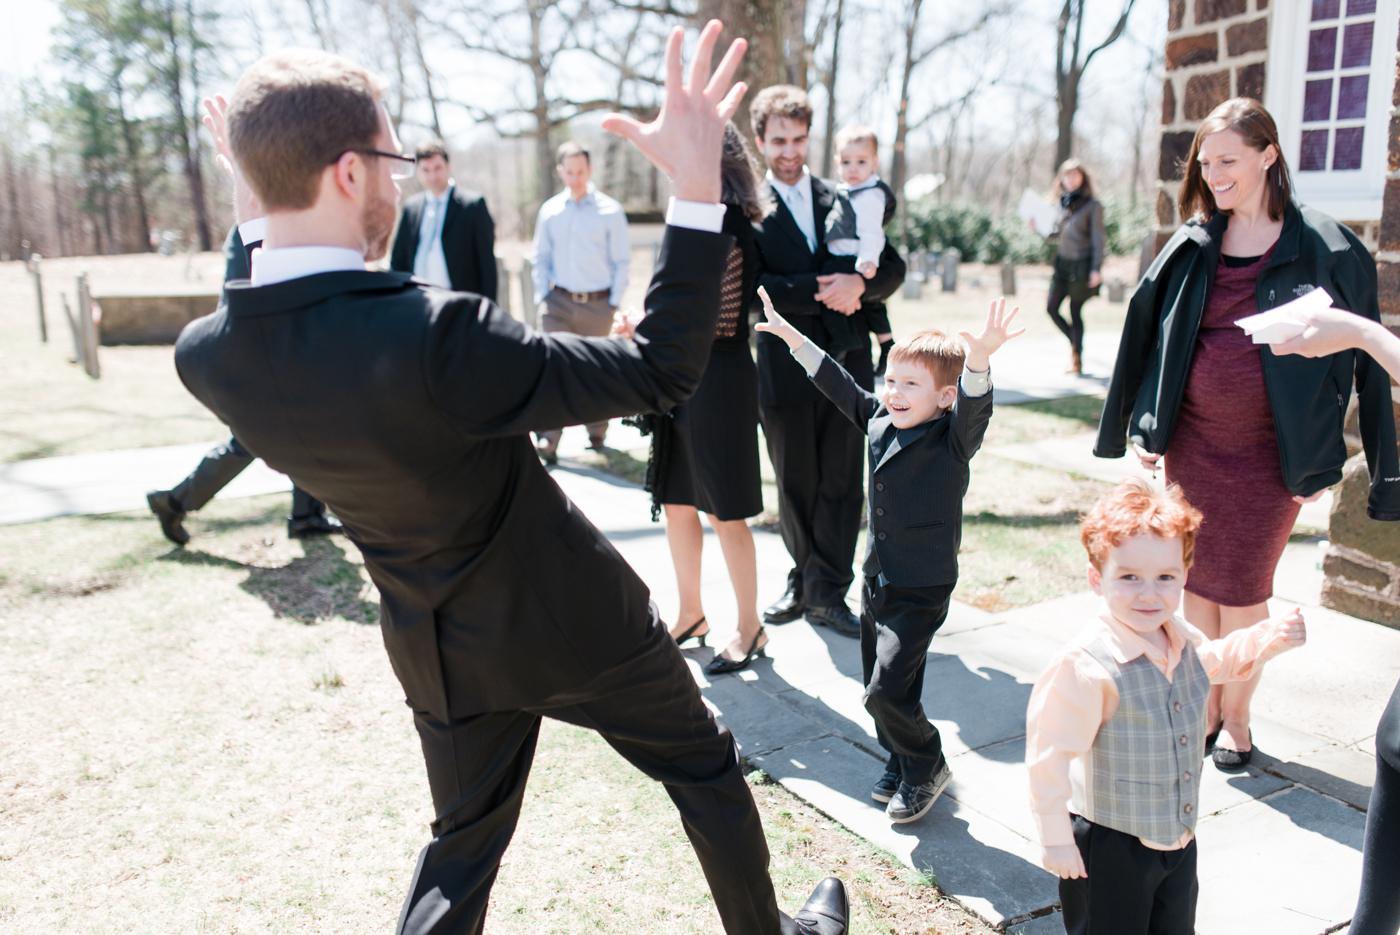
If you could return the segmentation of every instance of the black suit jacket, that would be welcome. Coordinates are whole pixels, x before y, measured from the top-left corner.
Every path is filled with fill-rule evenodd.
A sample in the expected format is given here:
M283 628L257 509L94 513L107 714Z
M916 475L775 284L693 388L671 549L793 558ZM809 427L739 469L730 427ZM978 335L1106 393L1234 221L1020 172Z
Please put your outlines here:
M811 180L818 248L814 254L782 198L773 193L776 210L756 226L757 285L765 287L777 310L816 345L826 350L829 338L820 318L824 306L812 297L821 289L816 279L829 255L822 240L826 217L835 201L835 187L814 176ZM821 398L802 368L792 357L785 343L774 335L760 332L757 337L757 356L760 380L760 405L769 406L809 403ZM906 264L888 241L875 277L866 283L864 303L882 302L896 291L905 277ZM860 331L869 329L863 312L856 312L854 323Z
M176 346L176 366L186 386L266 462L332 508L363 553L370 576L380 590L385 644L411 706L441 719L531 707L569 692L636 652L651 623L648 589L600 532L571 503L542 466L527 433L640 412L666 412L693 394L707 362L718 313L720 284L733 237L668 227L646 303L649 312L633 341L534 332L485 298L416 284L404 272L327 272L262 287L230 282L227 306L186 326Z
M496 263L494 253L494 223L481 193L454 186L450 192L441 237L448 272L453 290L472 292L496 301L498 288ZM420 232L427 192L421 192L405 200L390 260L390 268L395 271L412 273L420 238Z
M868 544L863 572L871 576L883 572L890 583L904 588L954 584L957 579L963 502L970 478L969 461L980 447L992 413L992 393L970 398L960 388L953 409L937 419L906 429L897 429L879 397L862 389L840 365L826 356L812 381L849 419L865 431L869 437Z

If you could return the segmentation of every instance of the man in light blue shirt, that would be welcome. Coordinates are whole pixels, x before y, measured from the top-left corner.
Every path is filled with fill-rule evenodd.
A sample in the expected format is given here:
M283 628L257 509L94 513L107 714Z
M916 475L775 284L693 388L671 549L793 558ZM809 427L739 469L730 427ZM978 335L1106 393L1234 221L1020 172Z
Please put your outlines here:
M626 216L620 204L591 185L592 166L589 151L573 141L559 146L557 171L566 188L542 204L537 219L533 244L533 279L541 329L547 332L565 331L588 336L607 336L627 286L631 255ZM541 455L547 463L554 463L561 430L538 433ZM587 425L591 448L603 448L608 423Z

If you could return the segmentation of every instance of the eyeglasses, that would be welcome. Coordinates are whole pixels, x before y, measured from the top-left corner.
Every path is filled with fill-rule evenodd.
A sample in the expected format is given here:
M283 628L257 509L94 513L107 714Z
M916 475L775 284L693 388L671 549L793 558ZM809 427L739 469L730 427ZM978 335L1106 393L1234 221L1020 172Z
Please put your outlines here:
M391 159L397 162L396 168L391 169L391 178L398 180L413 178L418 157L370 149L353 149L346 151Z

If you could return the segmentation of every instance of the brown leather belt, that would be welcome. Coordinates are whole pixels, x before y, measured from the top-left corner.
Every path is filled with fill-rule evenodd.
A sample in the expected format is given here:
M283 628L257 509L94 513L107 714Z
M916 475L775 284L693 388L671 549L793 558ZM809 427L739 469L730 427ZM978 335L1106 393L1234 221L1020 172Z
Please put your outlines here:
M585 304L590 302L608 298L610 295L610 290L603 290L592 292L575 292L564 289L556 285L553 290L564 294L570 296L574 302L581 304Z

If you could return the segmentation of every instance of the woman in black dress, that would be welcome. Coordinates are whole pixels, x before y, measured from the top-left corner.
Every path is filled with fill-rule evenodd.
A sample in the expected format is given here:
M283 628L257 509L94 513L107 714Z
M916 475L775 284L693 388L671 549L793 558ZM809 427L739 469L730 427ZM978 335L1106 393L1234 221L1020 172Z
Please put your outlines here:
M680 601L678 617L670 629L679 643L696 638L702 646L709 631L701 599L701 564L703 533L699 512L706 513L720 543L738 605L737 631L705 669L714 675L746 667L767 643L758 618L755 547L746 519L763 511L757 431L758 417L757 371L749 345L748 311L754 295L754 222L763 219L768 209L759 195L759 176L743 138L731 122L726 132L722 161L722 201L728 206L722 228L737 239L727 264L721 294L721 310L708 366L694 397L664 416L651 420L653 439L647 482L655 504L664 508L667 537L676 571Z

